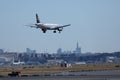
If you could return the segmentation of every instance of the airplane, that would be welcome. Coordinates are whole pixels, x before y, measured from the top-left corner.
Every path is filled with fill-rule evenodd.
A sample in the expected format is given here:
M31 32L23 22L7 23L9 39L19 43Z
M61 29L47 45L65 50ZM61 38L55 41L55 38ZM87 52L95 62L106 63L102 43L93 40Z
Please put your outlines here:
M30 27L39 28L44 32L42 33L46 33L47 30L53 30L53 33L56 33L56 31L59 31L59 34L63 29L63 28L71 25L72 24L63 25L55 24L41 23L41 21L39 19L38 14L36 14L36 23L34 25L30 25Z

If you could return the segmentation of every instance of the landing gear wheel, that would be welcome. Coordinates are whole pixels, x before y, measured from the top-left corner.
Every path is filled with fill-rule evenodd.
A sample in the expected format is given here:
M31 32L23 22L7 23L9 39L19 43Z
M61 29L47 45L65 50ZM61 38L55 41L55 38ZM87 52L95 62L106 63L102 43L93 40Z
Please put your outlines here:
M53 31L53 33L56 33L56 31Z
M46 33L46 29L42 29L43 33Z

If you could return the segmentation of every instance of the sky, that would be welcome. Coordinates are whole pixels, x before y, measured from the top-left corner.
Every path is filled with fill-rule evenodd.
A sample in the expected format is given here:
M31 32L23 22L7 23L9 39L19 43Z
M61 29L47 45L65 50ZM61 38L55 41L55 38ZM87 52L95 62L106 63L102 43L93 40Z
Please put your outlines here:
M56 52L58 48L62 48L63 51L71 50L71 51L75 50L76 46L77 41L78 42L80 47L81 47L82 53L91 52L111 52L120 51L120 0L0 0L0 49L2 49L6 51L15 52L25 52L27 47L28 48L35 50L34 49L38 52L47 52L54 53ZM71 26L64 28L62 32L60 34L58 33L54 34L53 31L48 31L44 34L40 29L32 28L24 25L28 25L36 23L35 22L35 15L37 12L41 21L41 22L45 23L66 24L71 24Z

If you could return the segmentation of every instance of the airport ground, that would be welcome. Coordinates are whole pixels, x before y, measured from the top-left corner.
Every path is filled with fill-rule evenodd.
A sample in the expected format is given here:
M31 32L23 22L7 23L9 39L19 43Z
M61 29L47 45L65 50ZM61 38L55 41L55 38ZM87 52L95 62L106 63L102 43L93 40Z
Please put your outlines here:
M91 64L77 65L73 65L68 67L52 66L30 66L24 67L26 66L22 67L4 67L0 68L0 77L7 77L9 73L10 74L12 72L20 72L19 76L27 77L28 76L83 76L81 77L88 76L112 76L110 75L114 76L118 76L116 77L120 76L120 63L114 64L116 63L112 64L114 63L105 63L103 64Z

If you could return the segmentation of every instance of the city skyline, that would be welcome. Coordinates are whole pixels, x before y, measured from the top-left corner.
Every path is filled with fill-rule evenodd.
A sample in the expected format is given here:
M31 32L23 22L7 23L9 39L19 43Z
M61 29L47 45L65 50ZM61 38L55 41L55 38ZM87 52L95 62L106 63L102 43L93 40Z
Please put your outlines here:
M0 49L4 49L6 51L20 52L24 52L26 48L30 47L29 48L37 51L38 52L47 52L45 51L52 53L56 52L57 49L61 47L64 50L73 50L75 46L75 45L77 41L82 48L82 53L91 52L111 52L120 51L120 14L120 0L75 0L77 1L63 0L58 1L54 0L50 1L44 0L35 0L37 1L32 0L28 1L22 0L18 1L14 0L7 1L9 0L1 0L0 3L0 8L1 12L0 17ZM45 34L44 35L40 29L34 29L26 26L24 25L34 24L35 22L35 15L37 12L39 16L42 21L50 23L66 24L67 23L72 25L65 29L59 34L59 33L54 34L53 32L49 31Z
M76 46L77 47L71 50L64 50L63 52L62 48L58 48L57 50L57 54L71 54L72 53L77 54L81 54L82 52L81 51L81 47L80 47L78 42L77 42Z
M75 49L69 50L65 50L62 48L60 48L56 49L56 52L52 52L52 54L54 53L55 53L59 54L60 51L60 54L64 54L64 53L67 54L75 53L76 54L81 54L82 52L81 51L81 47L80 47L78 42L77 42L75 47L73 48ZM47 51L42 52L38 52L36 49L26 48L25 47L25 51L21 51L23 54L23 52L30 53L50 53L51 54L51 53ZM0 49L0 53L9 52L9 51L2 49ZM63 52L63 50L64 50L64 51ZM13 51L12 50L12 52L13 52Z

